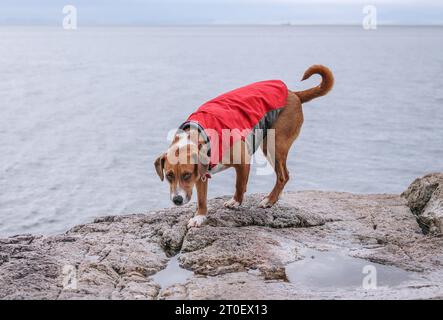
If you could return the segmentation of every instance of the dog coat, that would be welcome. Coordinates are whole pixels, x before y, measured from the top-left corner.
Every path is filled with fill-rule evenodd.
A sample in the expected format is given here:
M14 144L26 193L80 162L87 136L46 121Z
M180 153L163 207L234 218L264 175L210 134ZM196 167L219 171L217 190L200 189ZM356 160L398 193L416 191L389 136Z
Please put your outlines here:
M197 128L209 144L208 153L210 157L209 172L213 174L219 171L223 167L222 163L223 155L234 144L237 139L241 139L245 141L250 154L254 153L277 118L279 113L285 105L287 100L288 92L287 86L281 81L277 80L269 80L255 83L242 87L221 95L205 103L194 112L188 118L179 128L183 130L190 127ZM218 149L218 153L213 151Z

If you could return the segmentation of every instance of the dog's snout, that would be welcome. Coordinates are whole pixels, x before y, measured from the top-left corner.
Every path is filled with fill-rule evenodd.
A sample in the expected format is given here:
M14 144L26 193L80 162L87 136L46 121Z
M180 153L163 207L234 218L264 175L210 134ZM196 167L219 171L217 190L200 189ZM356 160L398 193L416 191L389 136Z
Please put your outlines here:
M179 205L183 204L183 197L181 195L177 195L173 197L173 202L175 205Z

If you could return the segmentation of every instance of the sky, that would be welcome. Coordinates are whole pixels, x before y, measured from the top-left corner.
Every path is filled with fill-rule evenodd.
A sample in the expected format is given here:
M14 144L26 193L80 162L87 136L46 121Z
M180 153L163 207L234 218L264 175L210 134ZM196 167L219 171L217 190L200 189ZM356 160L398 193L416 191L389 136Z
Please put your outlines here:
M407 25L443 25L443 0L292 0L0 0L0 25L59 25L63 18L62 8L66 5L74 5L77 9L77 19L79 25L181 25L217 24L360 24L364 15L362 11L365 5L374 5L377 9L377 19L379 24Z

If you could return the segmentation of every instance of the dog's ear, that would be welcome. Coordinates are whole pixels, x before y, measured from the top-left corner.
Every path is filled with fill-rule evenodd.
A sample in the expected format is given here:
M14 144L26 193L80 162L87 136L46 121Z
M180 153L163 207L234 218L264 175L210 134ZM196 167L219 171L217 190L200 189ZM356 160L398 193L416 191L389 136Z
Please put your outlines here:
M157 173L160 178L161 181L165 180L164 179L164 168L166 156L166 153L165 153L161 155L155 160L154 165Z

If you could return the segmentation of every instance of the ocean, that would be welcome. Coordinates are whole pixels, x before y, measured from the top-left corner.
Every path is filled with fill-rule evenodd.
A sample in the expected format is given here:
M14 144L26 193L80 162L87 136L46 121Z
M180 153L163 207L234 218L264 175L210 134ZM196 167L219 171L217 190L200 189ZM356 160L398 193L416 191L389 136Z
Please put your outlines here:
M202 103L226 91L260 80L281 79L293 90L301 90L318 84L318 76L300 83L303 72L312 64L324 64L334 72L336 84L331 94L304 105L305 122L300 136L289 153L288 166L291 178L285 190L331 190L361 193L400 193L418 176L443 169L443 27L380 27L376 30L367 31L360 27L232 26L202 26L198 27L136 27L81 28L73 32L54 27L0 27L0 212L0 237L24 233L51 234L65 231L76 224L88 222L96 216L148 212L171 205L167 183L160 183L152 162L168 147L167 133L179 125ZM233 194L234 174L229 170L217 175L210 181L209 197ZM274 175L258 175L255 166L251 172L248 193L269 192L275 180Z

